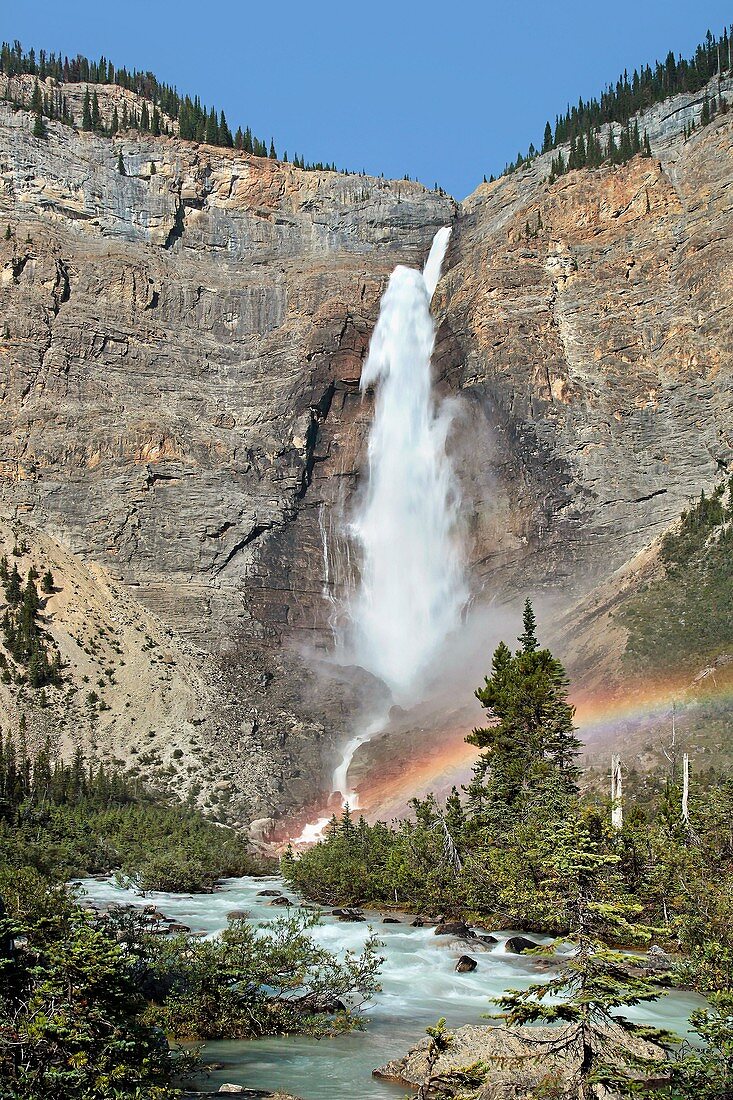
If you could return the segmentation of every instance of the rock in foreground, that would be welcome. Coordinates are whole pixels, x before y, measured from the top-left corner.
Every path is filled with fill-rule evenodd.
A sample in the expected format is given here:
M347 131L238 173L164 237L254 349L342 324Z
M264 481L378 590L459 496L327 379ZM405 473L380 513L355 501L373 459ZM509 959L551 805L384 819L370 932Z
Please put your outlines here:
M532 1027L512 1028L467 1025L445 1034L450 1036L449 1048L439 1056L432 1069L430 1080L440 1077L444 1089L452 1074L480 1063L485 1067L485 1077L477 1091L476 1084L467 1086L456 1079L453 1095L458 1098L481 1100L524 1100L533 1089L552 1086L555 1090L551 1095L561 1095L567 1100L579 1100L578 1073L583 1057L582 1043L574 1037L575 1027ZM420 1087L428 1084L429 1060L429 1041L426 1036L402 1058L391 1061L373 1072L375 1077L407 1086ZM614 1064L626 1064L626 1059L642 1059L660 1063L666 1060L664 1050L654 1044L630 1035L619 1028L604 1036L617 1044L618 1055ZM603 1094L610 1100L616 1093L609 1091Z

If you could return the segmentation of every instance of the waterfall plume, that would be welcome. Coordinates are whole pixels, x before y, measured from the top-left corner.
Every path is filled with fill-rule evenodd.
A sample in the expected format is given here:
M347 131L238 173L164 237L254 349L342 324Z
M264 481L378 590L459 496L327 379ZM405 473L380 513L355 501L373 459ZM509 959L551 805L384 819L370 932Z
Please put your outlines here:
M437 232L423 272L399 265L389 279L361 379L361 392L376 386L375 412L368 445L368 470L365 490L347 531L358 551L361 575L347 607L354 660L386 682L397 700L410 700L418 688L421 677L459 621L467 596L458 529L459 495L454 471L445 446L451 423L450 405L438 401L432 389L431 363L436 328L429 308L451 232L445 227Z

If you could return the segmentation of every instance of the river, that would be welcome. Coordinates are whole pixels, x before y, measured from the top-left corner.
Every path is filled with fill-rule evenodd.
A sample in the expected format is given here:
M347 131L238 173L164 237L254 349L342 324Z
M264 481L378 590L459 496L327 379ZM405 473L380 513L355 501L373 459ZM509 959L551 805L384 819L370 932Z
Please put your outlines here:
M495 932L500 942L490 950L480 951L434 935L434 928L412 928L409 923L383 925L377 913L371 923L383 944L382 990L364 1012L366 1030L331 1039L314 1039L295 1036L261 1040L206 1043L203 1061L224 1063L224 1068L211 1070L206 1087L214 1090L226 1082L291 1093L305 1100L392 1100L405 1096L405 1088L378 1081L371 1076L372 1069L403 1053L424 1035L425 1028L443 1015L449 1026L481 1022L482 1014L493 1010L492 999L509 987L523 987L543 979L540 961L507 953L503 946L511 931ZM166 914L199 931L215 934L226 926L226 914L233 909L247 910L251 922L259 925L280 915L258 891L279 888L297 903L296 895L284 888L280 877L225 880L214 894L189 894L149 893L143 900L134 891L119 889L111 883L87 879L82 884L90 900L102 905L111 902L156 905ZM694 995L676 992L648 1005L628 1011L630 1018L685 1033L689 1013L701 1002ZM324 909L323 924L312 932L317 941L339 954L348 949L360 950L369 934L370 923L343 923ZM456 974L455 963L462 953L471 954L479 963L474 973ZM544 937L531 937L541 943Z

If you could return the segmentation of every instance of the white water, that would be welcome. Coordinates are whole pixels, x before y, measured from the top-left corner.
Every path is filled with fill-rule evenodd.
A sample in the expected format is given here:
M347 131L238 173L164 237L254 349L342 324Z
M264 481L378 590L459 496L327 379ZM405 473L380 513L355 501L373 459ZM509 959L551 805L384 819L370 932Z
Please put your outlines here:
M342 751L342 757L333 774L332 790L341 794L343 806L348 804L351 809L359 808L358 794L355 789L349 789L348 773L356 751L360 746L370 741L372 737L383 729L387 720L387 715L385 714L377 717L370 722L358 733L347 742Z
M458 534L458 492L454 472L445 447L451 423L451 406L437 402L432 388L431 363L435 332L430 306L451 232L445 227L437 232L423 272L399 265L390 277L361 379L361 390L377 385L375 412L368 447L367 488L347 531L359 550L361 580L348 602L349 646L356 662L383 680L399 702L413 702L419 693L421 677L459 623L467 593Z
M482 1014L496 1010L491 1000L510 987L521 988L549 977L538 960L505 953L504 940L508 932L494 932L501 940L492 950L478 951L434 935L433 928L411 928L408 923L383 925L379 914L373 914L373 926L383 944L382 991L366 1009L367 1030L327 1041L295 1036L252 1041L209 1042L204 1049L204 1061L225 1063L225 1068L212 1071L207 1088L216 1090L225 1082L238 1083L250 1088L281 1090L309 1100L394 1100L405 1095L405 1089L372 1079L371 1070L406 1051L424 1035L424 1029L443 1016L450 1027L483 1023ZM273 887L282 888L281 879L230 879L215 894L185 895L152 893L142 900L131 891L118 890L109 883L87 880L84 884L92 898L101 904L113 901L143 904L154 902L168 916L178 919L193 929L215 934L225 927L228 910L244 909L254 925L280 916L257 892ZM684 1034L690 1011L701 1002L691 994L676 992L649 1006L640 1006L626 1013L639 1022L665 1027ZM360 951L369 933L369 923L343 923L326 914L323 925L313 931L313 939L341 956L349 949ZM457 975L455 961L465 950L479 961L476 972ZM546 938L533 936L540 943Z
M346 742L341 751L341 758L333 773L332 780L332 792L340 794L342 808L348 805L351 811L359 809L358 792L349 786L348 775L353 758L358 748L367 742L385 726L387 715L383 714L364 725L361 730ZM326 827L331 819L325 816L306 824L298 837L291 839L291 843L296 847L312 845L323 838Z
M423 272L400 265L391 273L360 382L361 391L377 386L374 419L369 439L367 485L357 511L345 529L346 554L353 543L360 561L358 586L347 593L343 610L347 623L341 657L364 668L387 683L395 700L407 705L419 696L422 678L458 625L467 596L458 528L459 490L445 446L452 419L450 405L435 400L430 367L436 332L430 308L450 236L449 227L437 231ZM332 778L332 791L341 794L342 804L358 809L358 793L349 786L348 774L356 750L386 726L387 712L366 719L344 746ZM322 512L319 516L324 562L324 595L335 606L325 522ZM296 843L312 843L322 835L328 817L306 825Z

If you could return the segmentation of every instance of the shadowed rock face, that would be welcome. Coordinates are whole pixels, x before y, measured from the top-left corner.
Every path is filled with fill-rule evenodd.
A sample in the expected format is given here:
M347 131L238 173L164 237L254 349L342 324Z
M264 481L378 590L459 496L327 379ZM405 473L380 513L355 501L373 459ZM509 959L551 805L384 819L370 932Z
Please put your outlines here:
M463 486L473 588L499 599L544 587L568 603L651 541L733 459L731 114L684 141L678 134L691 108L683 98L677 115L666 106L648 119L655 157L616 168L571 173L548 186L549 158L477 192L461 206L416 184L317 172L174 140L123 136L112 141L51 124L46 142L31 138L32 117L0 104L0 364L3 385L1 483L4 510L61 542L83 561L97 561L167 627L198 649L211 686L200 723L242 796L235 812L258 817L304 802L321 786L352 718L352 688L344 675L320 689L311 676L303 649L329 643L322 529L357 485L371 406L357 393L360 372L387 276L397 263L422 264L437 227L453 223L454 233L434 305L441 321L436 356L441 389L458 397L455 446ZM362 678L356 693L365 706L375 687ZM127 175L116 170L121 148Z

